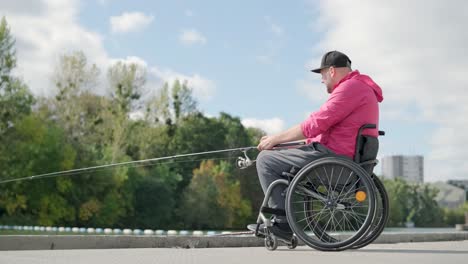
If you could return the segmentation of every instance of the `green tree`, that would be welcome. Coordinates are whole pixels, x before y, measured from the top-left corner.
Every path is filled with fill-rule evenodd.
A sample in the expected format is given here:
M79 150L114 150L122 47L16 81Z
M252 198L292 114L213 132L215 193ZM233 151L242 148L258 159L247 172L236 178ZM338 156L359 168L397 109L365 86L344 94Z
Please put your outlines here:
M416 226L433 227L438 227L443 226L443 210L439 206L435 199L439 191L427 184L421 184L419 185L415 185L416 195L418 198L418 204L414 220Z
M9 128L13 127L16 119L20 118L23 115L30 113L32 104L34 103L34 99L27 86L17 77L13 76L12 72L16 66L16 51L14 47L15 41L11 35L10 29L4 16L0 23L0 137Z
M89 65L86 57L84 53L80 51L76 51L71 53L62 55L57 63L55 72L52 76L57 93L53 100L47 99L41 101L41 104L47 118L53 118L67 133L69 140L73 141L76 147L80 145L84 146L83 142L79 142L87 135L96 131L92 128L103 119L100 114L103 104L99 97L90 92L96 89L100 72L96 65Z
M389 196L389 202L390 208L388 226L403 226L408 221L414 222L416 226L420 227L443 226L443 211L439 206L435 200L438 191L426 184L419 184L409 183L399 178L392 180L385 180L384 183Z
M443 210L444 220L443 218L444 225L449 227L453 227L457 224L461 224L465 223L465 221L464 212L462 208L451 209L449 208L444 208Z
M182 210L184 215L185 227L198 229L215 228L215 229L240 227L251 214L249 202L241 197L238 181L231 179L229 172L229 165L224 162L220 162L217 166L213 161L209 160L201 163L200 168L194 170L194 175L191 182L183 196L183 203Z
M234 180L230 173L231 169L229 164L225 162L220 162L219 166L219 170L217 174L215 174L215 179L216 185L218 189L218 195L217 200L218 204L222 209L225 215L226 221L225 219L224 226L226 228L243 228L246 220L251 214L251 207L250 202L242 197L240 187L241 186L239 180Z
M114 162L126 156L126 150L128 146L127 142L132 123L129 119L129 114L133 111L137 110L137 104L142 92L144 86L146 82L146 69L138 64L132 63L128 64L120 61L110 67L107 75L111 90L111 109L110 114L113 115L106 118L113 121L109 123L110 127L108 127L110 143L109 147L111 148L112 157L110 161Z
M132 216L133 222L133 226L144 228L150 228L154 229L159 228L176 228L177 222L175 212L177 197L176 188L178 183L181 179L180 175L173 173L168 165L162 164L145 170L144 176L136 179L134 199L135 199L134 212Z
M172 87L172 100L174 112L174 118L176 122L183 116L190 114L196 111L196 102L193 98L192 91L187 85L187 82L185 81L181 84L179 80L176 80Z
M403 226L406 221L408 216L410 212L408 209L408 202L410 198L409 193L409 188L408 184L404 181L400 179L394 180L384 180L384 184L389 196L389 208L390 206L389 219L387 225L390 226Z
M142 90L146 82L146 69L143 67L135 63L128 64L124 62L120 61L110 67L108 71L108 81L111 88L111 95L112 99L116 104L121 112L127 115L133 110L135 110L136 102L140 97L142 93Z
M220 116L216 119L224 126L224 143L223 148L235 148L251 146L255 146L258 144L259 140L265 133L259 129L251 128L245 128L242 124L240 118L232 116L226 113L220 113ZM242 197L250 202L252 212L258 212L261 204L264 198L264 195L259 182L255 165L243 170L237 169L232 169L232 174L239 180ZM227 158L234 162L236 158L243 154L239 152L232 152L227 154ZM258 151L254 150L250 150L247 154L252 159L256 159ZM248 221L255 222L257 216L252 214Z
M0 171L1 179L11 179L57 171L67 170L73 167L76 153L70 144L67 144L63 130L56 126L51 122L46 122L33 114L20 119L12 132L16 135L9 143L0 147L8 152L8 156L1 156L3 164L9 164ZM6 209L2 219L20 219L18 224L24 223L22 219L34 219L32 224L50 225L65 222L73 222L75 215L74 209L71 203L67 198L73 188L73 184L70 178L61 177L11 183L7 190L0 193L0 206Z
M85 54L81 51L76 51L66 54L64 54L60 57L59 62L56 66L55 73L53 76L53 80L57 90L57 94L56 97L57 101L64 101L67 103L71 103L70 101L79 95L80 93L92 91L98 84L98 78L100 71L95 64L89 65Z
M78 168L128 161L132 160L126 153L128 131L130 122L127 114L122 109L120 104L116 104L114 98L108 98L92 93L97 87L99 71L95 65L89 65L83 52L75 52L61 57L53 78L58 91L52 108L48 107L49 103L46 99L42 108L49 113L44 115L54 120L67 131L67 139L74 147L77 153L75 163ZM128 179L129 170L126 166L113 169L83 173L72 178L75 186L70 195L71 200L76 211L75 225L105 225L109 226L116 225L132 210L133 205L130 200L132 192L125 193L125 184ZM110 75L113 79L108 82L120 80L120 76ZM124 73L110 70L115 74Z
M192 89L189 88L185 80L182 84L179 80L175 80L171 86L166 82L160 90L147 102L145 114L145 119L152 124L166 124L168 136L172 137L177 129L178 123L189 115L192 115L198 113L197 107L197 103L192 93Z
M149 124L156 125L164 125L162 124L170 125L173 123L172 120L173 118L171 112L172 108L171 107L171 98L169 92L169 86L167 81L150 100L146 103L145 119Z

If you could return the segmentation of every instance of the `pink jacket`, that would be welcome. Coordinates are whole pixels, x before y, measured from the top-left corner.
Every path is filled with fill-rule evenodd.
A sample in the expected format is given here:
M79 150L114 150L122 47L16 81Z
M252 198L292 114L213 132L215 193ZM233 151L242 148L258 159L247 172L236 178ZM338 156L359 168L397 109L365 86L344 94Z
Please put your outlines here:
M356 70L351 72L340 81L335 87L326 103L321 106L319 110L311 114L301 125L302 131L308 142L319 142L333 151L338 154L347 156L353 158L355 150L356 138L359 128L365 124L376 124L378 129L368 129L363 131L364 135L378 136L379 110L378 102L383 100L382 90L369 76L361 74Z

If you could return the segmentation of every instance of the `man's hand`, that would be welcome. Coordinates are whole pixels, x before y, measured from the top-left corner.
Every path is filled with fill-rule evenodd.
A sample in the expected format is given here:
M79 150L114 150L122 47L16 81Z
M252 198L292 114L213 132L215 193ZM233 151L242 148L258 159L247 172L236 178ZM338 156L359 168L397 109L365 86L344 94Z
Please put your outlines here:
M263 136L260 141L259 146L258 144L257 148L259 151L272 149L273 147L279 143L276 138L275 136Z
M269 136L263 136L260 141L259 146L258 144L257 148L259 151L272 149L277 145L282 143L287 142L305 139L305 137L302 132L301 125L299 124L283 132L275 135Z

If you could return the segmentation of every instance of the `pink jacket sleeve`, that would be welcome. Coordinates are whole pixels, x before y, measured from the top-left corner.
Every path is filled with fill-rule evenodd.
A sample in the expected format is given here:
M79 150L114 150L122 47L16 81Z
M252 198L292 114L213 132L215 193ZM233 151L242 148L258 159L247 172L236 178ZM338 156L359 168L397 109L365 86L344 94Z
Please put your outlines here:
M347 82L335 88L326 103L322 105L318 111L312 113L305 121L301 123L302 134L307 138L312 138L325 132L331 127L345 118L357 108L361 101L361 97L357 91L358 87L350 85L351 82Z

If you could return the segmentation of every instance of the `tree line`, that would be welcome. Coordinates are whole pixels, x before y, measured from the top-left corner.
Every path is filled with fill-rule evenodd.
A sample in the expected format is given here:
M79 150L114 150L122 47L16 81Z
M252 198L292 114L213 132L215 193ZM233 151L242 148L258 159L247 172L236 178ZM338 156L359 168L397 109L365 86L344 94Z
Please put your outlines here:
M180 81L165 84L154 93L145 92L146 69L137 64L117 62L110 67L104 76L110 92L100 95L95 92L99 87L102 74L97 66L89 63L83 52L74 52L61 56L53 74L53 96L35 97L21 79L12 74L17 63L13 37L4 18L0 27L0 180L12 179L58 171L181 154L251 146L264 134L260 130L244 127L239 118L221 112L218 117L208 117L198 110L196 101L186 82ZM0 192L0 219L4 223L50 225L135 227L146 228L230 228L239 227L253 218L253 211L263 196L254 169L247 169L241 173L233 166L234 160L241 153L221 153L217 155L191 157L147 164L143 166L125 166L85 172L79 174L10 183L3 185ZM139 113L139 118L129 118L134 113Z

